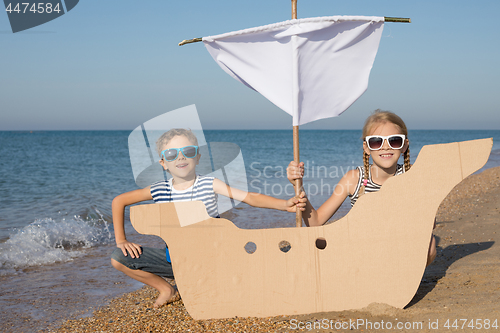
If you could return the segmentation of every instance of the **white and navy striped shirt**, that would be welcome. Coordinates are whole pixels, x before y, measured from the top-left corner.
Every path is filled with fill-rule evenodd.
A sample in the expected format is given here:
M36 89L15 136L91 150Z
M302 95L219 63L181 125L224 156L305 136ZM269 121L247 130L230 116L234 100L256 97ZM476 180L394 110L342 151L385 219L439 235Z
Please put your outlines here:
M351 202L351 207L354 205L359 197L359 192L363 183L363 179L367 179L367 181L364 192L368 193L380 191L381 185L374 183L371 176L371 166L370 164L369 172L369 176L367 177L364 174L364 167L358 166L357 168L359 172L359 177L357 185L355 191L352 195L349 195ZM403 164L398 164L396 171L394 175L399 175L405 172Z
M150 190L152 196L155 203L167 202L198 201L202 201L204 204L210 217L219 218L217 200L217 196L213 189L213 185L214 177L207 177L198 175L193 186L192 186L185 190L176 190L172 185L172 178L167 181L160 181L151 185Z

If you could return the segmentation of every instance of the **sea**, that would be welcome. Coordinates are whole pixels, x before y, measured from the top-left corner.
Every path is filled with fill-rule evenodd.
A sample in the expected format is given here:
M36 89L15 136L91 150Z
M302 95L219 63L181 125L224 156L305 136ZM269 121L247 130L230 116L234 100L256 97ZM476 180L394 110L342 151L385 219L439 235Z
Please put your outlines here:
M133 173L128 144L129 131L0 131L0 332L50 331L65 319L87 316L114 297L140 288L142 284L127 277L112 268L109 257L115 245L111 213L111 202L116 195L139 188ZM292 130L205 130L204 134L207 142L227 142L240 146L248 190L282 198L293 197L293 188L286 178L286 167L293 158ZM300 155L305 164L304 186L314 207L318 207L330 196L338 180L348 171L362 164L361 130L300 130ZM415 130L409 132L411 159L413 163L423 145L445 143L493 137L494 143L490 158L483 169L500 166L500 130ZM241 203L224 214L240 228L279 228L295 226L295 214L256 208ZM130 223L127 208L126 231L128 239L141 245L163 247L160 237L137 234ZM346 201L337 214L341 216L348 212L350 205Z

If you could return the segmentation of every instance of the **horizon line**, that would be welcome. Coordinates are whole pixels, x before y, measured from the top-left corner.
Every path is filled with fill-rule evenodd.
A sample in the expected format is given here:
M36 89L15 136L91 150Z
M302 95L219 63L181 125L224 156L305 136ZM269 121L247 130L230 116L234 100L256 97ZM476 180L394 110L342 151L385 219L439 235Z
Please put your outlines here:
M0 129L0 132L39 132L76 131L74 132L80 131L82 132L85 131L132 131L136 129L18 129L10 130ZM500 131L500 129L480 129L474 128L470 129L458 128L447 129L439 128L432 129L426 128L418 128L414 129L407 129L410 131L422 131L426 130L437 131ZM271 129L241 129L237 128L231 129L223 129L207 128L201 130L216 131L293 131L293 128L285 129L281 128ZM338 129L324 128L310 129L304 128L306 129L300 129L300 131L342 131L346 130L355 131L361 131L361 128L352 128Z

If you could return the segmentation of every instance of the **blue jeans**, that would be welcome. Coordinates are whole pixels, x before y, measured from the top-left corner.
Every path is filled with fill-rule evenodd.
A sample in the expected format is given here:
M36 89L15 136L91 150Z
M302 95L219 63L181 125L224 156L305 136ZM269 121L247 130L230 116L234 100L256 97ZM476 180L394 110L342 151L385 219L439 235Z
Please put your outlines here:
M128 268L134 270L140 270L152 273L159 276L173 279L174 277L171 264L166 259L166 254L165 249L142 247L142 252L139 256L139 258L131 258L130 254L124 256L121 249L117 248L112 252L111 258L127 267Z

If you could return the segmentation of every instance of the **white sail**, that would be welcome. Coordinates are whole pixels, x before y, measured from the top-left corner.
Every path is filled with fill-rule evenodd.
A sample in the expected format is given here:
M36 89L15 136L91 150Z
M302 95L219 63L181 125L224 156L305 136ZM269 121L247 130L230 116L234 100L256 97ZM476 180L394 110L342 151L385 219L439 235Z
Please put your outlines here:
M293 116L293 125L301 125L320 119L337 116L343 112L367 90L369 76L378 48L383 29L384 17L345 16L333 16L294 20L203 38L204 43L209 52L222 69L234 78L260 93L281 109Z

